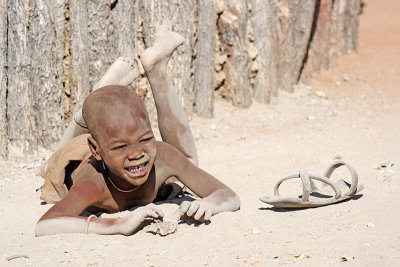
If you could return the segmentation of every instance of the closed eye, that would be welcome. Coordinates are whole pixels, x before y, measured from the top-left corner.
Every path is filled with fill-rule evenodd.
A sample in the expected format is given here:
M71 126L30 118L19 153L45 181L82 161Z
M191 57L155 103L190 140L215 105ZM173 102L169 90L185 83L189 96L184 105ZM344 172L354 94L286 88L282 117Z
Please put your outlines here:
M153 139L155 137L153 136L145 138L144 138L139 141L139 143L145 143Z
M124 145L120 145L113 148L111 149L114 150L120 150L126 147L127 146L125 143Z

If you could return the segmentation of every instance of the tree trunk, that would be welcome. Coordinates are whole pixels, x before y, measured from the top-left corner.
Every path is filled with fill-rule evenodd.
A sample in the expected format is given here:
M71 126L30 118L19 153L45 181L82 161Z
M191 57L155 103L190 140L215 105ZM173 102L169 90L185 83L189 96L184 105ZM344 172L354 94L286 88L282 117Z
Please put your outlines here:
M225 89L229 92L233 105L240 107L249 107L252 101L252 90L250 86L249 75L246 33L247 25L247 0L235 0L225 2L224 11L220 17L218 25L221 36L221 40L223 52L227 55L227 60L224 68L225 78Z
M308 52L301 79L305 82L314 73L336 66L337 60L340 56L356 48L358 33L358 16L360 3L359 0L354 0L344 1L340 0L336 1L330 0L318 0L316 4L316 8Z
M62 100L63 88L62 82L63 68L62 64L64 48L64 0L50 1L37 0L35 1L30 1L29 13L28 48L31 54L30 61L32 62L29 74L29 85L32 90L33 109L34 113L29 115L35 119L34 124L35 131L30 134L37 140L38 144L46 147L48 144L52 144L59 139L64 119Z
M0 149L0 158L6 158L8 155L8 136L7 117L6 113L7 111L6 107L7 99L7 30L8 26L7 19L7 0L0 0Z
M154 33L158 26L163 24L172 25L172 30L181 34L185 40L184 44L177 49L170 61L168 68L168 72L180 99L187 114L192 114L194 97L192 73L191 69L193 64L192 57L194 46L194 0L184 0L162 1L151 0L140 2L140 12L143 22L143 41L146 48L152 45Z
M124 57L137 58L138 54L138 37L139 39L138 31L140 26L139 13L140 15L138 1L115 1L115 6L111 5L111 15L110 20L111 22L110 27L112 27L112 31L110 39L109 44L112 50L111 55L114 56L110 59L113 61L119 57L123 56Z
M315 5L315 1L290 0L277 2L277 13L279 21L279 59L278 75L279 79L279 89L282 89L286 91L293 91L293 87L298 81L301 71L304 59L305 58L314 16Z
M278 51L279 47L278 31L277 26L279 22L276 15L276 7L273 1L264 1L252 0L252 24L254 32L254 44L258 51L257 61L259 68L257 75L255 78L254 93L255 98L258 102L267 103L270 101L271 95L276 95L278 87L278 70L277 68L279 57Z
M342 55L348 53L356 48L357 44L358 36L358 22L359 20L358 15L360 11L360 0L338 0L333 2L333 14L335 17L337 26L337 30L331 33L332 38L335 36L338 43L337 47L338 53L337 57Z
M8 132L11 145L24 148L27 151L32 151L36 149L37 141L34 135L36 128L34 114L35 114L33 96L33 87L31 82L32 76L32 69L31 52L29 49L28 27L29 17L29 8L28 1L17 0L8 6L8 50L7 54L8 70L7 105ZM39 61L34 64L41 64Z
M89 13L88 13L86 1L76 0L69 0L70 22L70 32L69 36L70 42L70 53L71 57L70 62L70 97L70 106L67 110L73 115L83 102L85 97L88 95L92 88L90 87L89 62L89 52L90 46L89 37L88 22Z
M195 96L195 113L203 117L213 117L214 71L214 53L215 45L216 15L213 1L203 1L199 0L197 9L198 11L197 36L195 62L194 88Z

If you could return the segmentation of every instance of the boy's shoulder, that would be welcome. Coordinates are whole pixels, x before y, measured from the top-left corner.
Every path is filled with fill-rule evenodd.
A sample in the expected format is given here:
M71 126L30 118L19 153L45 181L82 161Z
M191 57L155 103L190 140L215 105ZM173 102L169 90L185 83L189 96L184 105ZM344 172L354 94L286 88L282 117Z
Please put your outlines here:
M101 162L91 157L85 162L84 162L74 171L73 176L73 184L92 184L95 189L96 187L99 191L103 191L105 183L104 182L104 168Z

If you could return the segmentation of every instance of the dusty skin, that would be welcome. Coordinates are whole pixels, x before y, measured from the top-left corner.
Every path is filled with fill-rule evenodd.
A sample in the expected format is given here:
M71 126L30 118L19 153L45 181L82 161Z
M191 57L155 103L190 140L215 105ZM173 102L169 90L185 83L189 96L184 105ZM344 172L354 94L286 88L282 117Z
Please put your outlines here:
M240 206L239 198L233 191L210 175L191 163L186 155L181 153L188 150L183 146L181 152L174 142L179 140L180 131L175 132L168 129L164 131L163 125L176 129L188 127L187 119L183 124L180 116L179 109L158 118L160 122L167 120L169 124L160 124L160 131L166 142L156 142L144 104L134 91L126 86L108 85L94 91L85 100L82 109L82 116L91 134L88 138L89 147L93 156L74 173L72 186L67 195L40 218L36 230L37 236L61 233L86 233L130 235L139 230L146 219L158 219L164 216L162 209L152 203L159 189L169 177L175 177L201 198L190 202L184 201L177 210L177 220L184 216L190 217L197 221L207 221L214 215L224 211L237 211ZM178 99L166 74L166 68L169 58L173 52L182 42L181 36L161 26L157 31L154 46L144 51L141 58L153 91L157 95L167 91L170 98ZM87 209L94 213L103 212L113 213L129 209L136 206L141 207L131 210L125 217L117 219L79 216ZM177 100L173 102L167 100L161 108L157 107L158 113L163 113L163 109L175 110L167 104L174 103L180 104ZM156 103L161 99L155 98ZM198 157L194 154L191 159Z
M42 150L37 154L19 154L15 152L9 161L0 161L1 172L0 179L0 217L0 266L132 266L197 266L399 266L400 214L400 141L398 132L400 108L400 20L399 16L400 2L396 0L378 1L367 0L360 22L359 51L340 59L338 67L315 76L310 82L310 87L299 87L294 94L283 93L268 106L254 103L249 110L235 109L225 102L216 101L214 119L204 119L194 116L190 124L197 145L200 166L229 186L242 198L241 210L234 213L221 213L211 218L210 225L180 224L176 233L163 237L140 231L133 236L65 234L35 238L34 234L36 221L51 205L40 205L40 192L35 192L43 183L43 179L36 175L39 166L51 151ZM337 155L354 165L365 188L360 198L335 205L312 209L289 211L275 211L257 199L263 195L272 195L275 183L281 178L306 167L311 173L322 174ZM174 202L160 205L166 218L179 207ZM293 196L302 192L299 184L292 190L282 188L282 194ZM24 253L28 257L5 261L4 258ZM390 160L395 166L378 169L379 165ZM320 98L313 93L318 90L325 92L328 98ZM126 216L124 212L108 215L113 218ZM309 255L307 259L293 258L303 253ZM341 262L342 256L348 256L350 262ZM343 74L348 74L349 80L343 81ZM158 141L161 136L155 131Z

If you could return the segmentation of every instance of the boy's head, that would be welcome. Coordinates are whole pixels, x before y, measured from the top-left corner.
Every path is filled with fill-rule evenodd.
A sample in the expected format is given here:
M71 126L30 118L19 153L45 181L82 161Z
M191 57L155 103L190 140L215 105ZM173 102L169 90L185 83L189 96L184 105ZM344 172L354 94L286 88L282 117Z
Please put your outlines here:
M124 86L110 85L101 88L93 92L85 99L82 110L83 117L89 129L91 136L88 140L91 151L94 157L98 160L103 160L108 167L110 176L122 187L137 186L143 184L147 179L154 162L156 153L155 141L146 110L142 101L132 89Z

